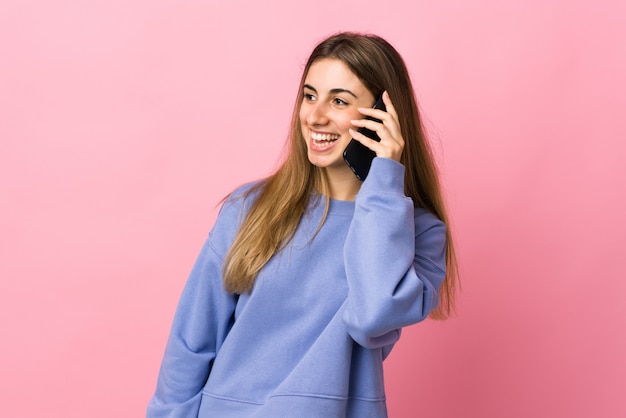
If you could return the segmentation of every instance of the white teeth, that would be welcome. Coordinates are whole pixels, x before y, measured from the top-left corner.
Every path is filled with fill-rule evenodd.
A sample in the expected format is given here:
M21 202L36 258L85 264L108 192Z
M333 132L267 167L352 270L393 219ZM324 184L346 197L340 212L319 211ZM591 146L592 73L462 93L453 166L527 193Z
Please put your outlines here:
M312 132L311 134L311 138L315 141L333 141L338 139L340 135L330 134L324 134Z

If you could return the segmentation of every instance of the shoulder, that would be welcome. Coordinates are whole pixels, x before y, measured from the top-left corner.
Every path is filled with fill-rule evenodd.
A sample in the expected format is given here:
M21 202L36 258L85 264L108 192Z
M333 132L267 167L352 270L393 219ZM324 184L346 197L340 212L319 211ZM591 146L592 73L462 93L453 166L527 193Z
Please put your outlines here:
M425 257L441 271L445 271L446 262L447 230L446 225L437 216L425 209L417 206L414 211L415 225L416 254L420 254Z
M227 252L235 237L237 232L247 213L265 184L264 180L259 180L238 187L223 200L218 216L212 229L209 235L211 245L216 252L222 256Z
M433 229L437 230L445 235L446 227L444 223L435 215L426 209L421 207L415 207L414 212L416 235L419 235L429 230Z
M244 216L256 200L266 183L266 180L259 180L239 186L235 189L227 196L223 200L218 219L231 217L235 215L238 217Z

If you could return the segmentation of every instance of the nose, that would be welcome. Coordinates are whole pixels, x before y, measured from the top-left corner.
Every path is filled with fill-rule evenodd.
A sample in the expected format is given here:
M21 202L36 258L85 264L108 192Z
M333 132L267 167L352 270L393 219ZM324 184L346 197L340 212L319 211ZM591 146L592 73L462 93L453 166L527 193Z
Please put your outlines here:
M316 102L312 104L307 118L307 123L312 126L316 126L325 125L328 121L327 109L327 105L320 101L321 102Z

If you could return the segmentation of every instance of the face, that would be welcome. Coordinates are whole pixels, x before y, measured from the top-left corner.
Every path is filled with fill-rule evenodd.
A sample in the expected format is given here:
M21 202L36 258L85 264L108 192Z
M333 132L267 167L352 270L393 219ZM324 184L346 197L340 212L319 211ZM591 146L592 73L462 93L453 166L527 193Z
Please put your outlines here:
M356 110L360 107L372 107L374 100L373 95L350 69L341 61L337 59L322 59L312 64L306 76L303 91L303 96L299 114L302 134L307 146L309 161L316 166L351 171L343 159L343 152L351 139L348 129L353 128L351 120L364 117Z

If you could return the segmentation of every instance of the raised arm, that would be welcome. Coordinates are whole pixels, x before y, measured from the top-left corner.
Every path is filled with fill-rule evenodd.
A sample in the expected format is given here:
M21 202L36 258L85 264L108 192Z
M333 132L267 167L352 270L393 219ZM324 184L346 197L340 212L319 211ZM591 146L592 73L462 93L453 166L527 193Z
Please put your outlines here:
M344 248L344 257L349 290L344 319L350 334L357 343L368 348L386 346L395 342L402 327L422 321L437 306L439 297L438 292L445 276L445 257L446 235L445 225L433 215L422 209L414 209L412 200L404 195L404 167L396 161L385 158L375 158L368 176L356 198L355 212Z

